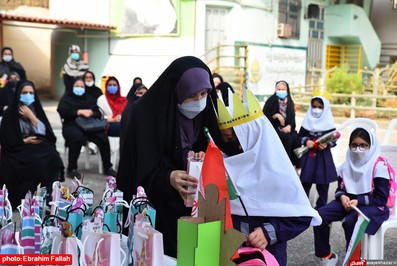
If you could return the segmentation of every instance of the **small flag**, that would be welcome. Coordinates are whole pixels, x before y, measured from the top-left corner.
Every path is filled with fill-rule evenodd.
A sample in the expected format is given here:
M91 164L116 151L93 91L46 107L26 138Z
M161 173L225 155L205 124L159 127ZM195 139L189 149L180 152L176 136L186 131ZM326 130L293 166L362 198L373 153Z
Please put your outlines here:
M358 218L354 228L353 233L348 246L343 264L343 266L344 266L348 265L349 261L354 253L362 238L369 223L370 219L363 214L357 207L353 206L352 206L358 213Z
M226 202L225 221L224 229L225 231L230 228L233 228L233 225L231 217L230 208L229 198L228 185L226 181L226 172L223 159L221 152L214 142L211 140L208 145L205 156L202 168L202 183L204 188L210 184L214 184L217 186L219 193L219 197L218 202L225 198Z

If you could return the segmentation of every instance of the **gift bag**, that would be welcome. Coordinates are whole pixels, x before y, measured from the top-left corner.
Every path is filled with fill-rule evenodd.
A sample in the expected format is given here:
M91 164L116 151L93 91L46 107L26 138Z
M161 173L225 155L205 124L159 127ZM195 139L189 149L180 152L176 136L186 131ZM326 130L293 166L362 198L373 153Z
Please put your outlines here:
M83 246L81 242L77 237L73 235L68 237L63 236L62 234L58 232L54 232L53 235L53 239L51 251L51 254L71 254L72 256L72 266L82 266L87 265L83 256L84 252Z
M0 188L0 228L6 225L10 222L11 222L12 216L12 207L10 202L8 199L8 190L7 190L5 185L4 184L1 190Z
M120 233L117 229L117 222L118 224L117 213L115 212L105 212L104 215L103 230L110 232L116 233L116 232Z
M75 190L72 194L75 198L79 197L83 199L86 206L85 216L88 216L92 215L93 209L94 192L90 188L80 185L78 185Z
M7 225L3 226L0 230L0 254L24 254L24 250L22 246L20 244L20 236L18 231L15 231L15 224L13 223L8 223Z
M164 263L163 259L164 255L163 240L163 235L152 227L149 222L137 222L134 227L133 244L133 259L134 265L139 266L152 266L150 265L162 266Z
M177 235L178 247L177 261L178 265L212 266L218 266L220 259L220 243L221 221L205 222L203 217L194 218L190 217L183 217L178 220L178 231Z
M143 214L148 220L151 224L153 228L155 228L156 210L153 208L148 200L143 188L140 186L137 190L137 195L132 199L130 203L128 215L127 220L124 226L127 228L128 226L128 239L127 241L129 262L132 262L133 258L133 245L134 225L136 221L136 217L140 214Z
M82 226L83 220L87 207L85 203L83 198L79 196L79 197L75 198L71 204L67 209L66 214L67 215L66 220L71 224L72 228L72 230L76 236L80 239L81 239L81 230L79 230Z
M42 221L40 215L39 203L32 196L29 191L21 202L21 205L18 207L20 212L21 222L22 237L21 238L21 245L24 249L24 254L40 254L41 234L41 227Z
M82 239L84 251L84 257L87 265L108 266L112 266L114 265L119 266L125 264L126 256L125 252L121 249L120 240L120 236L118 233L106 232L101 233L87 232L83 232Z
M193 217L197 217L198 215L198 199L199 187L200 189L202 185L201 178L201 174L203 162L201 159L197 160L198 159L194 159L194 153L195 152L191 151L188 154L188 164L187 168L188 170L188 174L196 178L198 182L195 194L188 194L185 202L185 206L188 207L192 207L191 216ZM190 189L192 188L187 188Z
M41 219L43 219L45 215L46 207L46 200L47 188L45 187L40 187L40 183L37 187L37 189L33 196L33 200L35 200L39 209L34 211L37 213Z
M61 233L60 226L59 222L64 222L64 220L56 216L53 216L49 215L44 218L41 226L42 228L41 232L42 232L41 238L40 253L43 254L50 254L52 248L52 244L55 232L60 233ZM58 221L51 221L51 219L56 220Z

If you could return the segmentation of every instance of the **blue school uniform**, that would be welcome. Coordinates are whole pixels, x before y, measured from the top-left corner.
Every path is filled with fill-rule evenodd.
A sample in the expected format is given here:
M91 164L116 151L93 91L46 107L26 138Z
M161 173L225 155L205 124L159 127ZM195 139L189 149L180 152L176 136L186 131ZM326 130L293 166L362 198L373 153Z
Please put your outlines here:
M301 181L307 183L324 184L328 184L337 180L337 175L335 166L331 152L332 147L336 146L336 141L329 142L326 149L322 150L312 148L301 157L301 165L302 167L300 177ZM328 133L336 129L334 128L326 131L314 132L309 131L302 127L300 128L299 135L299 139L301 144L305 146L308 140L315 140L327 133Z
M386 204L389 194L389 183L387 171L387 167L383 164L379 163L376 166L375 173L385 173L383 174L376 174L374 180L374 191L372 192L356 195L355 194L347 193L341 177L338 178L338 187L335 194L336 199L319 209L318 211L323 220L322 225L314 227L315 251L315 255L318 257L325 257L331 252L329 243L330 235L330 229L329 224L335 221L340 221L345 219L342 225L345 232L346 245L346 249L352 235L358 216L357 212L353 210L349 212L345 210L340 200L341 195L345 195L352 199L358 199L358 207L370 220L365 232L370 235L374 235L380 227L383 222L389 218L389 209Z
M233 223L234 228L247 235L253 231L256 227L261 227L266 237L269 244L266 248L276 259L280 266L287 266L287 241L293 239L309 227L312 219L312 217L272 217L244 216L232 215Z

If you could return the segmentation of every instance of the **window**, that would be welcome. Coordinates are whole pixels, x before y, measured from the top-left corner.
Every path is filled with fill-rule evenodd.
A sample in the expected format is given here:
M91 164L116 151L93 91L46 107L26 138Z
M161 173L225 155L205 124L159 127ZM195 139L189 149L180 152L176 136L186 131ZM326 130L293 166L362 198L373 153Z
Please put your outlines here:
M279 16L278 21L279 25L281 24L285 24L290 25L291 29L291 34L290 38L300 39L299 38L300 32L300 28L301 6L301 0L280 0L279 3ZM279 31L279 35L280 37L280 33Z

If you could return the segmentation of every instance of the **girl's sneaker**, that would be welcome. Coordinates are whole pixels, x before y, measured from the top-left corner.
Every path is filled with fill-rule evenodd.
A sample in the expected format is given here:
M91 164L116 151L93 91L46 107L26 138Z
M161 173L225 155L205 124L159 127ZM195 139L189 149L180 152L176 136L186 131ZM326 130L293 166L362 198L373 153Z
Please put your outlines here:
M321 258L321 265L326 266L335 266L337 263L338 259L338 255L334 253L333 252L330 258Z

